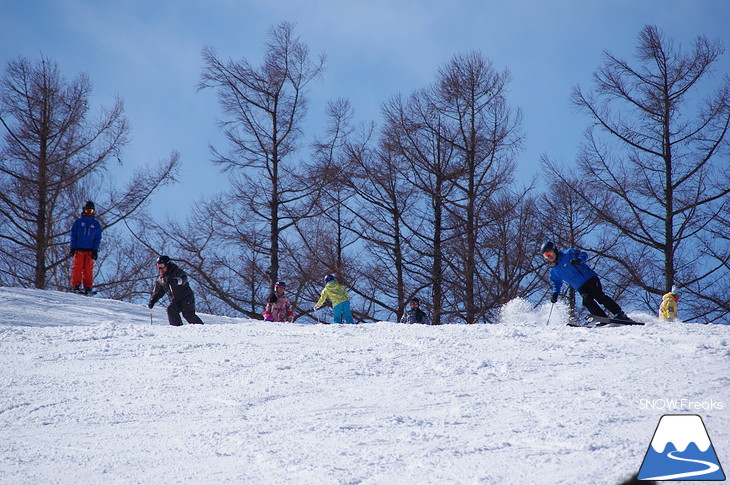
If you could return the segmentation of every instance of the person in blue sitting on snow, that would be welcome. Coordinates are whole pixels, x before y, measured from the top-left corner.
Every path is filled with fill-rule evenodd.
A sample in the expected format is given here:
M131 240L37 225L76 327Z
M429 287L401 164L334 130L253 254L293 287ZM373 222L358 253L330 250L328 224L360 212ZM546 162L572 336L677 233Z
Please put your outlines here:
M581 294L583 306L593 315L600 317L608 317L599 304L599 303L612 313L615 319L627 321L632 321L614 300L604 293L599 277L586 263L588 257L586 252L571 248L560 252L552 242L548 241L541 246L541 252L550 265L550 279L553 289L550 302L556 303L559 297L562 285L564 281Z
M331 301L334 317L333 319L334 323L342 323L353 324L354 322L351 312L350 301L349 295L343 286L338 282L333 274L330 274L325 277L325 286L322 291L320 298L314 308L315 312L323 306L327 299Z

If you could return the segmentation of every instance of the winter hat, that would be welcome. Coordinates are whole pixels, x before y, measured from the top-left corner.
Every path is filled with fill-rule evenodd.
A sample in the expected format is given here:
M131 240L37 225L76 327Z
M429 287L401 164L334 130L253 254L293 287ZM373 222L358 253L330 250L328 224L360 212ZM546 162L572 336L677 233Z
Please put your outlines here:
M169 256L165 255L160 255L157 259L156 264L159 265L163 264L166 265L170 263L171 262L171 258Z
M335 275L333 274L329 274L325 277L324 282L325 280L325 284L331 281L334 281L335 279Z
M417 297L413 297L410 302L413 303L419 304L420 306L420 301Z
M557 253L557 251L554 244L550 241L546 241L541 247L540 253L543 254L546 252L551 251L549 252Z
M274 286L275 288L278 287L286 288L286 283L282 281L277 281Z
M85 206L84 204L83 210L84 212L89 211L95 211L95 205L93 201L86 201Z

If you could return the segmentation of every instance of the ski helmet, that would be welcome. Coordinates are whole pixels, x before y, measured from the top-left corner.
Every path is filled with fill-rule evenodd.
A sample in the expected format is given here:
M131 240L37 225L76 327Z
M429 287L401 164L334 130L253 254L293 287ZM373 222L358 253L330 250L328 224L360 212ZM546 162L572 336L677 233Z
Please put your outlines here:
M157 259L156 264L159 265L163 264L166 265L170 263L171 261L171 259L166 255L160 255Z
M277 281L274 286L275 288L278 287L286 288L286 283L282 281Z
M335 275L333 274L328 274L324 279L325 284L331 281L334 281L335 279Z
M85 206L84 204L83 210L84 212L89 211L93 212L94 210L95 212L95 205L93 201L86 201Z
M541 251L540 249L541 254L545 254L544 253L549 251L555 253L557 253L557 251L554 244L550 241L546 241L541 247Z

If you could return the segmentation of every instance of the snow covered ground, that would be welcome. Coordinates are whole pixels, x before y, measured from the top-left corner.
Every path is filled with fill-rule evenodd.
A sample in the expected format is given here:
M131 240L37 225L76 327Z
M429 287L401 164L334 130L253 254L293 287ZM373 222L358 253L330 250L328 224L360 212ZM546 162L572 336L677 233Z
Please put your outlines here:
M152 325L146 306L48 291L0 287L0 484L123 484L138 483L243 484L615 484L637 473L662 414L700 414L727 476L730 459L730 326L658 322L652 315L628 313L651 324L645 327L585 329L566 327L565 308L557 304L546 326L549 305L535 310L519 299L505 306L500 324L425 326L382 322L364 325L275 324L200 314L206 326L169 327L162 304L154 309Z

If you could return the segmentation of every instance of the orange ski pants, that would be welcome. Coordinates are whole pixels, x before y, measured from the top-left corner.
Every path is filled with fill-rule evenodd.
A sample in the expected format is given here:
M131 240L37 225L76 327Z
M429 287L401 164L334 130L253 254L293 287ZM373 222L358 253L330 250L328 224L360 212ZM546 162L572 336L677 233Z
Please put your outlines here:
M93 272L94 262L91 251L87 251L75 250L74 259L72 267L71 286L81 286L82 282L84 288L93 288Z

